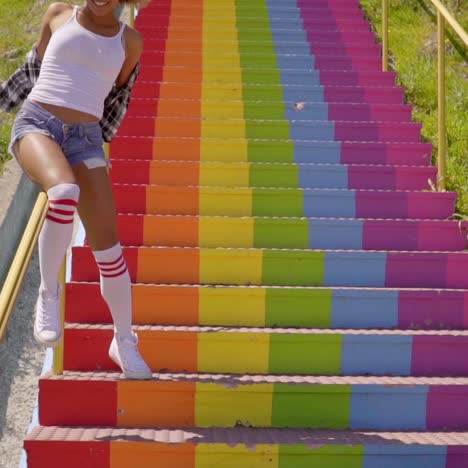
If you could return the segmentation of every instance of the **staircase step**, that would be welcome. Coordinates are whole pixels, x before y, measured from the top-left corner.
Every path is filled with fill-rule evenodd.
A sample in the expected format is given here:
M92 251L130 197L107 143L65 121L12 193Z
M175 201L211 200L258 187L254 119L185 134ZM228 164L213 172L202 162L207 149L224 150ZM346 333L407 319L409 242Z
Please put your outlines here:
M459 360L459 355L468 355L468 331L344 330L331 330L267 328L191 327L153 326L149 327L135 327L139 338L139 348L145 360L154 372L167 372L293 375L391 375L399 376L464 377L468 371L468 360ZM119 367L107 356L114 332L113 325L90 325L68 324L65 330L65 340L64 369L75 371L118 371Z
M298 0L296 3L298 7L306 8L326 8L347 7L353 5L357 7L360 5L359 0L314 0L313 6L310 5L309 0ZM262 7L268 6L268 8L291 7L291 4L289 0L267 0L267 2L261 0L257 2L250 0L237 0L235 4L244 9L252 7L253 8L258 5ZM156 3L151 3L147 8L162 9L168 12L172 11L168 7L172 4L172 0L161 0ZM220 7L225 5L232 6L231 0L217 0L215 7ZM177 4L180 8L189 7L193 7L193 2L186 0Z
M325 249L392 250L415 251L461 251L467 248L467 235L468 223L461 224L455 221L340 219L324 218L210 217L119 214L118 219L119 240L123 245L134 246L204 247L249 248Z
M314 23L318 21L328 21L333 23L343 21L364 21L364 13L361 9L354 7L343 10L344 9L315 8L299 9L271 8L268 12L268 16L265 15L265 8L261 9L239 9L235 14L235 19L243 26L267 27L269 25L277 25L283 27L289 27L292 25L302 25L302 23ZM210 23L215 22L218 27L222 25L232 26L232 7L222 9L219 7L215 9L208 8L203 10L203 16L205 21ZM173 18L174 16L165 12L150 9L146 10L142 21L154 21L158 23L167 18ZM193 6L192 8L178 8L176 17L178 22L189 23L188 19L193 19L194 10Z
M362 43L366 42L372 44L376 43L376 33L367 28L356 31L352 30L344 31L331 27L328 29L310 29L306 31L302 28L298 29L279 29L269 30L249 29L243 28L241 42L251 42L267 44L280 44L286 42L331 42L335 44L347 44ZM140 32L145 39L158 40L167 40L182 42L200 41L202 37L200 28L179 28L177 25L165 26L149 28L147 27L140 28ZM218 29L214 30L210 29L210 40L217 41L225 41L227 36L226 33L234 37L238 35L238 29L228 28L226 30Z
M189 215L230 216L317 217L371 218L394 219L444 219L453 216L456 194L452 192L431 192L325 189L291 189L269 188L227 187L190 187L114 184L113 188L118 212L125 213Z
M315 102L300 105L294 102L285 102L282 106L275 102L252 102L248 104L238 101L207 100L203 101L191 99L160 99L156 102L142 98L136 98L131 101L128 110L127 118L138 117L145 117L170 118L192 119L197 118L202 114L205 119L221 119L243 114L247 118L257 120L273 119L294 121L298 119L314 121L326 121L393 122L398 123L411 121L412 106L403 105L392 105L375 103L371 104L359 103L337 103Z
M190 138L197 137L202 133L205 138L228 138L245 137L249 139L290 140L353 141L359 141L374 142L379 141L420 142L422 125L418 123L408 122L363 122L341 121L301 120L286 121L282 120L227 119L220 119L171 117L152 117L146 116L138 117L129 115L119 129L119 136L153 136Z
M429 165L431 161L432 146L426 143L360 142L284 141L233 139L205 138L186 138L122 137L118 135L110 144L110 154L112 159L167 160L230 162L243 161L260 162L354 164L395 165Z
M142 428L165 427L169 428L208 427L232 427L236 426L257 427L409 431L468 430L468 378L405 377L265 376L241 376L218 374L155 374L152 381L133 381L120 379L120 374L66 372L62 375L45 375L39 382L40 424L50 426L84 426Z
M437 168L429 166L385 166L365 165L270 163L224 162L157 161L137 160L120 160L112 160L111 178L114 183L124 183L181 186L212 186L237 187L241 186L258 187L303 188L375 189L396 190L418 190L429 189L436 184Z
M332 31L311 30L307 31L300 29L293 30L281 29L270 31L265 30L264 34L255 34L255 30L242 30L242 38L235 44L243 44L249 42L271 44L273 40L275 44L294 41L297 42L326 42L346 44L359 43L376 43L376 33L368 29L359 31L340 31L336 30ZM165 28L151 29L144 28L141 32L145 40L164 40L168 39L169 31L171 43L173 41L177 44L182 42L187 43L201 40L200 29L195 29L191 28L181 29L171 25ZM226 30L210 30L210 40L218 41L226 41ZM237 29L232 31L232 29L228 32L237 33Z
M381 69L381 59L377 53L368 55L336 56L326 54L317 54L313 55L307 54L256 54L243 54L242 59L243 67L249 68L253 66L266 69L277 67L281 69L312 69L362 71L369 70L377 71ZM232 67L233 62L239 62L239 53L216 54L179 52L180 51L143 51L141 57L141 63L143 67L164 65L175 66L200 67L203 58L209 58L210 66L223 67Z
M140 325L230 326L273 327L344 328L363 329L381 328L396 329L468 329L468 291L461 290L333 288L295 287L259 287L183 285L133 284L134 323ZM112 323L107 306L101 297L98 283L81 283L74 282L66 284L66 322L97 323Z
M41 426L34 429L24 443L29 458L34 462L28 468L78 468L82 467L123 468L134 466L141 468L153 468L155 458L166 467L191 467L206 468L216 466L260 466L270 462L274 466L351 466L371 468L434 467L461 467L468 456L468 437L466 433L375 432L339 431L315 431L303 429L215 428L159 429L95 428L46 427Z
M243 31L256 32L260 35L265 32L270 34L273 27L277 30L298 30L312 28L318 31L367 31L371 29L368 21L361 18L334 18L330 16L326 17L309 17L303 20L284 20L281 18L268 19L261 22L256 18L243 18L241 27ZM168 15L137 15L135 22L135 26L137 30L144 29L151 30L155 29L168 28L167 23L170 18ZM221 19L214 21L210 24L210 31L223 30L227 32L236 31L232 27L232 18L224 20ZM199 29L201 35L202 26L194 26L193 16L188 15L184 17L177 17L177 27L187 29ZM171 28L171 32L176 38L178 35L176 30Z
M301 8L291 4L287 5L268 5L268 13L273 18L294 18L301 17L305 18L312 17L332 16L337 18L344 17L363 17L363 12L357 4L350 4L342 5L338 8L328 5L305 5ZM241 6L236 12L236 19L253 18L258 18L262 23L269 19L265 17L266 5L249 5L247 6ZM233 5L220 5L204 5L203 11L204 17L211 20L214 17L225 17L233 12ZM167 5L149 4L145 9L145 17L159 17L163 15L173 14ZM177 18L189 16L193 15L195 9L193 5L187 4L178 4L176 8Z
M183 99L160 99L156 102L152 99L136 99L132 100L128 110L128 118L135 117L160 117L199 118L201 113L205 119L224 119L243 112L245 116L255 120L270 119L287 120L294 121L298 119L304 120L335 121L384 122L411 122L412 106L382 104L376 103L370 104L334 103L316 102L300 105L293 102L285 102L282 106L274 102L253 102L245 104L241 101L203 101Z
M334 286L418 288L468 288L468 279L466 273L468 266L468 252L396 252L329 250L248 249L169 247L124 247L124 254L132 281L141 283L235 285L296 286ZM90 247L73 247L71 281L99 281L99 274Z
M306 108L310 103L318 102L339 103L358 103L399 105L403 104L403 89L398 87L366 86L333 86L303 85L274 85L226 84L203 85L203 91L209 100L203 98L203 102L221 100L232 101L239 100L239 95L243 97L244 106L263 101L270 103L277 103L279 109L283 108L285 102L302 102ZM199 100L202 96L202 88L200 84L192 83L165 82L159 85L152 82L141 81L136 84L133 91L133 97L138 98L155 99L154 107L158 99L191 99Z
M275 41L275 43L258 41L232 41L222 40L210 42L209 54L219 54L223 55L230 51L238 51L241 55L246 54L248 55L253 53L261 55L268 54L285 55L289 54L296 55L306 55L315 54L319 55L340 56L354 55L363 56L376 54L377 55L381 54L381 45L373 42L367 38L365 41L357 42L351 42L347 44L315 40L310 42L306 41ZM187 53L195 53L199 54L203 48L204 42L201 38L190 40L183 39L177 40L150 37L145 40L145 51L150 52L160 52L171 53L176 51ZM207 53L203 51L203 56Z
M230 67L212 68L205 67L203 71L198 67L187 67L182 65L174 66L156 66L146 66L140 71L139 81L157 83L166 82L193 83L196 77L201 77L203 72L203 80L204 86L219 83L234 83L239 84L240 72L242 76L242 84L249 85L261 84L266 85L274 85L280 83L284 86L289 85L302 85L307 84L311 85L338 86L373 86L394 87L396 76L393 72L369 71L363 71L359 72L342 70L290 69L279 70L275 68L268 68L242 67L234 68ZM264 105L272 104L268 102Z

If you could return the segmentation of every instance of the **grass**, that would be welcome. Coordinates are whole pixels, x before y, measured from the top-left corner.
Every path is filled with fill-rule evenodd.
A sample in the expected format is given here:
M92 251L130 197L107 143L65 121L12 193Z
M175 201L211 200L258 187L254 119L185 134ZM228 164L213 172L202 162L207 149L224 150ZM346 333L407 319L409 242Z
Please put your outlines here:
M407 102L414 106L413 119L423 123L423 139L433 144L433 161L435 165L438 145L437 138L437 31L435 9L430 0L390 0L389 41L391 57L391 66L398 74L399 84L405 88ZM447 132L447 190L458 191L457 212L468 216L468 120L466 116L468 109L468 80L467 49L457 35L448 26L446 46ZM361 0L361 4L377 31L381 34L381 0ZM462 8L463 0L445 0L441 3L447 6L464 29L468 30L468 10Z
M35 3L30 0L0 0L0 80L3 81L7 79L15 69L23 63L26 55L32 45L37 39L42 14L45 10L46 6L45 2L36 1ZM10 131L14 118L13 114L0 113L0 172L1 174L3 164L11 158L7 153L7 149L10 138Z

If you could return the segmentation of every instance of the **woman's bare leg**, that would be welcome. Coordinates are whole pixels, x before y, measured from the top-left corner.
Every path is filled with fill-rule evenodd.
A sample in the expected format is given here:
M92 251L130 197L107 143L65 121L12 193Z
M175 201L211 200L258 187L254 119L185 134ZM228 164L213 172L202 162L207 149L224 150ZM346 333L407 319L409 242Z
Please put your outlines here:
M34 334L38 342L46 346L56 346L61 339L62 329L59 311L59 299L58 274L71 240L73 229L73 219L79 196L79 189L72 171L62 151L57 143L50 138L39 133L30 133L14 145L15 154L20 165L26 174L46 192L49 200L49 206L45 221L39 237L39 259L41 275L41 282L36 309L36 317L34 327Z
M126 377L140 379L146 379L151 378L151 371L141 357L137 347L137 337L132 332L132 295L130 278L118 239L116 213L115 205L110 180L106 168L102 167L89 170L83 162L73 167L75 176L80 188L79 214L85 228L87 237L94 254L100 273L101 293L108 305L114 322L115 334L109 352L110 357L121 367Z

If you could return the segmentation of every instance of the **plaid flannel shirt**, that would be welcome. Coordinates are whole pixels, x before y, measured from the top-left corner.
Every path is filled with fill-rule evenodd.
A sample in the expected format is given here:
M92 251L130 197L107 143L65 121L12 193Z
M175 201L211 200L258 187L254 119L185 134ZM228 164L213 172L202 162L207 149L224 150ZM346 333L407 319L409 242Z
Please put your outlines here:
M27 55L25 63L13 73L9 79L0 85L0 111L7 112L11 112L25 100L31 91L39 76L41 65L35 46ZM100 124L104 141L109 142L115 135L126 113L130 100L132 88L139 74L140 65L138 63L129 78L128 82L122 87L118 88L114 85L104 102L104 109L102 118Z

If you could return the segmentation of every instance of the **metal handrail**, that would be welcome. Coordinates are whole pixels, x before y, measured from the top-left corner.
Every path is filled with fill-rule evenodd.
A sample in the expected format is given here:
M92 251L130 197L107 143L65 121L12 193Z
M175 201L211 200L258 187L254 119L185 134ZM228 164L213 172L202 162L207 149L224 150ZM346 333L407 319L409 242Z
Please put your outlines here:
M439 0L430 0L437 10L438 50L438 155L437 159L438 167L438 172L437 187L439 191L445 191L446 171L446 96L445 73L445 31L446 23L448 23L458 35L467 47L468 45L468 35L461 25L459 24L447 9ZM382 70L388 71L389 53L388 25L389 15L389 0L382 0Z
M0 294L0 344L5 336L8 324L10 318L20 290L22 283L30 261L43 223L46 215L48 205L46 193L40 193L38 197L12 263Z

